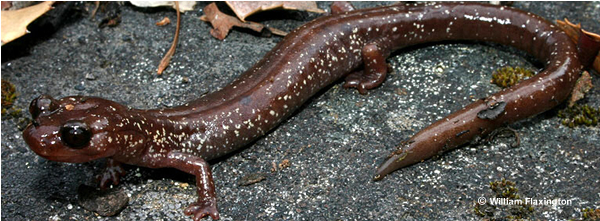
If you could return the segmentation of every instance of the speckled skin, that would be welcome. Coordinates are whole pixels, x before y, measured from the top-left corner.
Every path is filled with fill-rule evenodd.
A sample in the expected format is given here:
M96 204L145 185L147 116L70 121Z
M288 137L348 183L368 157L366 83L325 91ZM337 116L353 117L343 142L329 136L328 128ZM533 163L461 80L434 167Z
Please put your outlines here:
M441 152L451 149L492 131L499 126L546 111L566 99L581 69L574 46L563 33L542 18L515 9L471 3L466 4L448 3L428 3L392 6L354 11L351 7L339 7L330 15L314 20L293 31L261 60L232 83L222 89L179 107L166 109L144 110L132 109L112 101L93 97L67 97L57 100L45 95L33 100L29 109L35 121L24 131L24 138L33 151L47 159L66 162L84 162L100 158L109 158L109 167L101 178L102 187L111 181L117 184L120 171L119 162L154 168L171 167L196 175L199 199L184 211L198 220L207 215L215 219L219 218L211 172L206 161L234 151L266 133L286 118L318 91L342 77L347 76L346 87L355 87L362 93L381 84L385 78L387 69L385 59L394 50L416 44L449 40L474 40L491 41L514 46L530 53L546 63L546 69L527 81L474 103L421 131L404 144L379 168L376 178L381 178L395 169L421 161ZM79 122L91 134L89 141L80 147L74 148L65 143L63 129L68 122ZM355 71L363 65L365 71Z

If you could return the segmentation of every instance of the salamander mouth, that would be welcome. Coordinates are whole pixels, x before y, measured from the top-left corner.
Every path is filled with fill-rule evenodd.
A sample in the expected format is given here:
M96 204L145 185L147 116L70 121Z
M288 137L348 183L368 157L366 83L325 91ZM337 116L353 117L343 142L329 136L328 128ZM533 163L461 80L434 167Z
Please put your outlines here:
M53 161L61 162L74 163L82 163L91 161L97 158L93 157L84 156L76 154L70 155L71 154L63 155L59 155L53 154L49 155L45 155L35 152L39 155L46 159Z
M38 155L48 160L61 162L78 163L88 162L97 158L97 157L93 156L85 155L78 153L72 152L68 150L58 149L52 148L48 145L44 145L38 142L32 142L34 143L27 142L30 147L30 149Z

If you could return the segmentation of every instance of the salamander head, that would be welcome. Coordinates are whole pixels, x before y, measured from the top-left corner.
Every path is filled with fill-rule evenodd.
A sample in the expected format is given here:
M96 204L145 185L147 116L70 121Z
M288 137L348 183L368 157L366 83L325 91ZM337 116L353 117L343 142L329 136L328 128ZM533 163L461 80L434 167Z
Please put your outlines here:
M89 161L101 158L114 156L123 147L140 149L144 139L138 133L132 132L131 126L123 126L123 121L130 122L125 114L128 108L113 101L92 97L67 97L57 100L47 95L42 95L32 101L29 108L33 120L23 132L24 139L33 151L39 155L50 160L76 163Z

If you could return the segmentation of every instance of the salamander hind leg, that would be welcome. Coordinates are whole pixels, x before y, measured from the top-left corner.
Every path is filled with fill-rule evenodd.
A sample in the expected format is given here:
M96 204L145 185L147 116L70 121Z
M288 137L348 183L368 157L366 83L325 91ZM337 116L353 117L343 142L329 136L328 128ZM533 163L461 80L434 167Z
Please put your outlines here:
M211 171L208 164L205 160L199 157L187 154L177 152L168 154L166 161L167 166L172 167L196 176L196 184L198 197L197 201L193 203L184 210L185 215L192 215L194 220L197 221L208 215L214 220L219 219L219 214L217 208L215 189Z
M345 81L344 88L350 88L350 87L358 89L359 93L366 94L368 89L372 89L382 84L386 77L388 69L385 59L384 53L380 50L377 44L373 43L365 45L362 49L362 55L364 66L364 70L351 73L345 77Z

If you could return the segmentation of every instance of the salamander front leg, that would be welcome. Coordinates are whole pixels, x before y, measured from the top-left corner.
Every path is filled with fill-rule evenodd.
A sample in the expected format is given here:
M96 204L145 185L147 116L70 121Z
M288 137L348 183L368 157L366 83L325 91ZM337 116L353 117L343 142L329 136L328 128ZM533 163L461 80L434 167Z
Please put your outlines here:
M120 177L126 174L126 173L122 166L121 167L121 163L111 158L107 158L106 164L104 169L101 174L97 175L96 178L99 182L99 185L101 189L105 189L109 184L112 180L112 184L116 185L119 183Z
M219 214L217 208L215 189L211 171L208 164L205 160L199 157L187 154L176 152L168 155L166 164L170 167L172 167L196 176L196 183L198 196L198 200L187 207L183 212L187 215L193 215L193 219L197 221L208 215L215 220L219 219Z
M364 70L351 73L345 79L345 84L343 85L346 89L352 87L358 89L359 93L366 94L368 89L372 89L382 84L386 77L388 69L385 59L384 53L378 48L377 44L372 43L365 45L362 49L362 54L364 65Z

